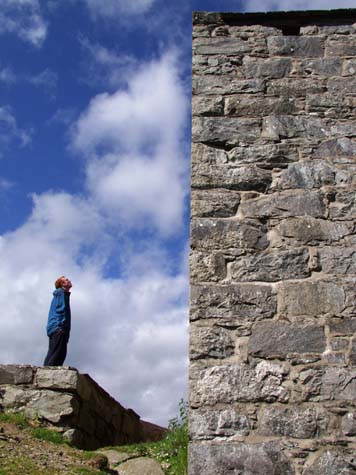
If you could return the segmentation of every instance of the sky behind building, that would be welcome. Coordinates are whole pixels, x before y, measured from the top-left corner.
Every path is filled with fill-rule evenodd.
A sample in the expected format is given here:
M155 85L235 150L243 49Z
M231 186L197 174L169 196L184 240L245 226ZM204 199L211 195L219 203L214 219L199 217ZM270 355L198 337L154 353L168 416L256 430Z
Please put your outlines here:
M0 363L42 364L47 348L45 328L54 279L65 273L73 280L72 301L73 326L66 363L88 373L126 407L131 407L145 419L163 424L176 415L179 399L187 396L188 340L189 158L190 142L191 48L191 16L193 10L246 11L346 8L354 6L352 1L288 1L187 0L182 2L164 0L2 0L0 10L0 273L2 283L0 290Z

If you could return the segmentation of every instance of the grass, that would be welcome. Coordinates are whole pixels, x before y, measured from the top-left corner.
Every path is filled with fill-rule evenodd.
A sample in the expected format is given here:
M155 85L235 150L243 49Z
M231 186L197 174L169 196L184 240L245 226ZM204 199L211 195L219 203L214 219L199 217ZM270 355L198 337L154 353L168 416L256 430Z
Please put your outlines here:
M9 423L11 423L22 429L27 428L30 426L30 425L24 413L18 412L20 413L0 413L0 422Z
M32 436L37 439L43 440L56 444L68 444L68 443L64 438L62 434L54 430L52 430L45 428L33 428L35 429L31 429Z

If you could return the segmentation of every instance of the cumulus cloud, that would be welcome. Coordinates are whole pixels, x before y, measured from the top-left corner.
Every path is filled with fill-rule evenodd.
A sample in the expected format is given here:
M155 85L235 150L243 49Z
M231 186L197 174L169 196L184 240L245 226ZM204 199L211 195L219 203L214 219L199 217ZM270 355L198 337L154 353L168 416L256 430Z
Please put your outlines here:
M12 109L8 106L0 106L0 157L1 157L10 144L13 143L20 147L25 147L31 140L31 130L27 130L19 128L15 117L13 114Z
M130 15L135 14L142 14L148 11L152 6L156 0L107 0L104 1L100 0L84 0L93 16L102 16L108 18L117 17L122 14Z
M128 87L119 89L113 94L106 93L97 95L90 103L73 128L72 144L74 149L89 159L87 167L87 182L90 191L104 209L112 215L113 219L123 219L125 224L130 226L151 224L161 232L168 234L176 232L182 221L184 201L187 191L188 160L183 142L183 130L189 106L188 100L179 77L176 54L170 53L141 67L128 83Z
M64 193L46 193L33 196L33 212L23 226L11 233L4 234L0 239L0 279L7 284L0 287L0 301L5 317L1 320L0 343L0 359L2 363L26 363L41 365L46 352L47 340L45 333L46 319L54 281L58 275L67 274L73 280L72 303L73 324L67 363L89 373L124 405L132 407L143 417L164 424L175 414L175 405L186 389L187 353L187 279L185 274L179 273L173 276L157 258L157 252L150 256L150 251L126 254L128 274L114 278L104 277L105 262L111 254L112 239L104 232L103 219L94 204L85 199Z
M323 10L343 8L354 8L355 4L353 0L341 0L339 1L331 0L260 0L247 0L244 4L244 11L263 11L286 10L284 11L293 10Z
M41 13L40 5L38 0L1 0L0 21L0 34L9 33L15 34L23 40L28 42L37 47L41 46L47 35L47 26Z

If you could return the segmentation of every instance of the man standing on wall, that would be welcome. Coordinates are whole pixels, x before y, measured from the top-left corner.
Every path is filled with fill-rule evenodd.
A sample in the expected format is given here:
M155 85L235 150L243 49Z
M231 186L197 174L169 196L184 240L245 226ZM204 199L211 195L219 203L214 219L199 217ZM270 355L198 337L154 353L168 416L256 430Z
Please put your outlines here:
M70 280L64 276L60 276L55 283L55 289L53 293L53 297L49 311L47 327L47 334L49 338L49 347L47 355L44 362L44 366L62 366L66 357L67 351L67 345L69 338L71 323L70 298L70 291L72 284Z

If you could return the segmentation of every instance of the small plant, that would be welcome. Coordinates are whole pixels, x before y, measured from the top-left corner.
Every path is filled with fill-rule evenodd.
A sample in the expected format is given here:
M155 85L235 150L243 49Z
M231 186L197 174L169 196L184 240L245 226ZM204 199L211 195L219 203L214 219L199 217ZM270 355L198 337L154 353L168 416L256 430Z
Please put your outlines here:
M22 412L14 413L8 412L6 413L0 413L0 422L8 423L12 423L16 425L17 427L22 428L26 428L30 425L24 413Z
M64 438L62 434L56 431L45 428L35 428L31 430L31 431L34 438L47 441L56 444L66 444L67 442Z

